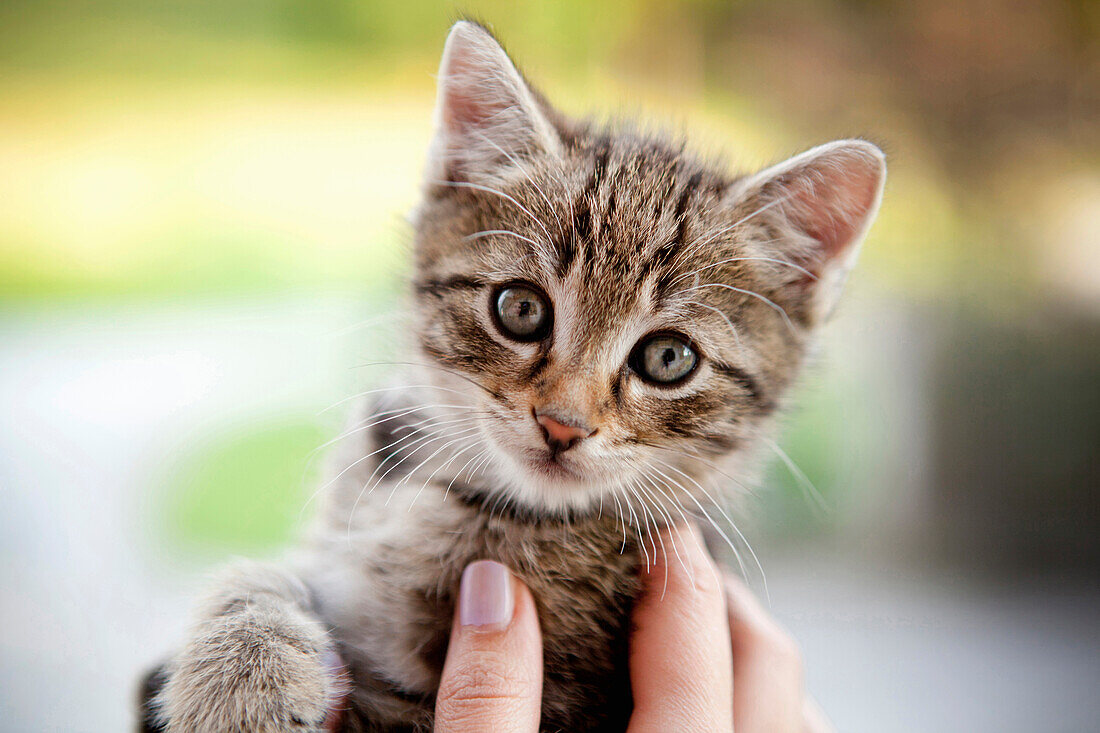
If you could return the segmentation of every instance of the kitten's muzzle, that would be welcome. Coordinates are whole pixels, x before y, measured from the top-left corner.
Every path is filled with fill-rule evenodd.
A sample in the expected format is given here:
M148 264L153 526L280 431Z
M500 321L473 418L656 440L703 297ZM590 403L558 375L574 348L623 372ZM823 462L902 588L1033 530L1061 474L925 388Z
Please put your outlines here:
M542 429L543 435L552 452L556 454L570 449L582 440L591 436L596 433L598 429L590 428L578 420L567 418L560 414L536 409L532 411L536 421Z

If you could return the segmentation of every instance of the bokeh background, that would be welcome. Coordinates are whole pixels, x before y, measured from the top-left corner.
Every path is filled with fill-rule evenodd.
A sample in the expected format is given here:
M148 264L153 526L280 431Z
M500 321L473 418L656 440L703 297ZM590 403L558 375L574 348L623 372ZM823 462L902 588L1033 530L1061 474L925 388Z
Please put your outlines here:
M809 686L842 731L1088 731L1100 721L1100 196L1100 4L1083 0L737 0L454 4L398 0L4 0L0 16L0 730L102 731L127 729L135 676L178 641L203 573L232 555L276 554L308 517L315 447L337 434L345 405L324 409L386 376L364 365L392 349L407 267L407 224L427 143L436 64L448 26L461 12L477 15L496 28L533 79L567 112L642 118L689 134L705 152L724 152L732 167L755 168L834 137L866 135L887 149L891 167L884 206L818 362L806 377L766 485L740 506L740 523L766 571L770 608L803 643ZM764 580L750 563L749 581L763 596Z

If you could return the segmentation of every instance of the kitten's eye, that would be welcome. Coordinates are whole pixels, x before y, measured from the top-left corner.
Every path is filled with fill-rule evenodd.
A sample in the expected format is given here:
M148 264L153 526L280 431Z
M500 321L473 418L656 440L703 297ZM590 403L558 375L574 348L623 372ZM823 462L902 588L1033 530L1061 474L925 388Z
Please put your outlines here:
M642 340L635 348L630 358L630 367L647 381L661 384L671 384L681 381L691 374L698 362L698 356L684 337L672 334L658 334Z
M544 338L549 332L552 321L552 311L547 297L532 285L518 283L505 286L497 292L493 301L495 315L498 326L504 335L521 342L535 341Z

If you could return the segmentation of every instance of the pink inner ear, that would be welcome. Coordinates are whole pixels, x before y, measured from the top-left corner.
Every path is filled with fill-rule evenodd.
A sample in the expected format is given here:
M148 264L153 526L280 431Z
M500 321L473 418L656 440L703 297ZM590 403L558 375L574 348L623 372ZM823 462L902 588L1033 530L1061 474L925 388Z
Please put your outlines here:
M840 255L855 241L875 203L880 182L881 169L877 161L858 154L844 152L833 154L786 175L781 185L789 199L782 205L792 224L822 245L817 256L812 258L822 265Z
M495 95L487 88L489 81L486 77L492 72L480 66L470 49L460 48L455 51L448 60L447 68L441 72L448 82L445 88L444 122L451 131L461 134L470 129L484 127L487 121L500 112L503 106L498 91Z
M450 130L456 133L461 134L471 129L484 127L486 120L499 111L499 107L495 107L477 99L468 88L458 89L451 88L447 93L447 103L444 108L445 123Z

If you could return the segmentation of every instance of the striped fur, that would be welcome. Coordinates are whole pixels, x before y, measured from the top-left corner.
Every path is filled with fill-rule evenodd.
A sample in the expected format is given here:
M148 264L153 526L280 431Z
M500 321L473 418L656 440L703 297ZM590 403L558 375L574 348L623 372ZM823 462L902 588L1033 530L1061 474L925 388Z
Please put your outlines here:
M878 206L884 175L882 154L862 140L827 144L758 174L731 177L660 137L566 119L527 83L491 35L475 24L458 23L448 40L441 69L437 127L415 224L416 355L403 370L409 385L364 406L336 457L318 523L292 558L281 568L246 567L216 586L181 654L148 680L146 730L320 730L325 701L340 693L340 681L325 673L324 655L337 650L349 669L351 690L342 728L349 731L428 731L461 570L473 559L493 558L508 564L533 590L541 615L546 665L542 729L623 731L631 708L626 659L629 611L638 590L637 567L676 549L657 546L656 529L688 517L722 526L721 499L751 481L752 458L839 289ZM543 290L553 311L552 327L542 341L521 344L503 334L491 313L493 292L516 280ZM674 387L649 384L629 367L629 355L644 336L669 332L682 335L698 354L698 367ZM540 409L596 431L545 468L547 449L534 415Z

